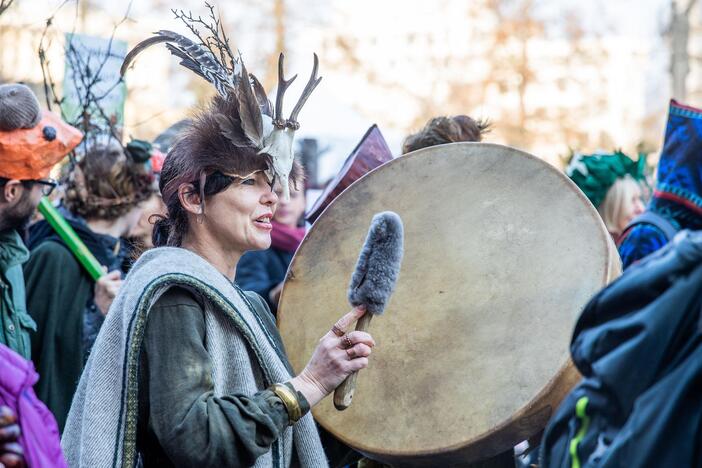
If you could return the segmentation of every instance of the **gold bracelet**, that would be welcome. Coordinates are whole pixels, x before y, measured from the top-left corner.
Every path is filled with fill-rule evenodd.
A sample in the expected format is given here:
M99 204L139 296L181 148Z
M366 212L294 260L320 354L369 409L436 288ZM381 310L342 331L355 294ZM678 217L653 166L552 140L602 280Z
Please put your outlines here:
M300 406L297 397L293 391L284 384L276 383L269 387L282 401L288 413L291 423L297 422L302 416Z

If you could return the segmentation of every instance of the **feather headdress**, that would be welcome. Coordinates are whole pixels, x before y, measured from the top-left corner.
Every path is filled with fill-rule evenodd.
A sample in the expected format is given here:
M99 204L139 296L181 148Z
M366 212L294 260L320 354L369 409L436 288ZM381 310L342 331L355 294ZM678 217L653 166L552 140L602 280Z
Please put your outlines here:
M322 79L318 75L318 57L314 53L314 64L310 78L300 98L287 119L283 117L283 98L286 90L296 77L286 80L283 73L284 55L280 54L278 62L278 85L275 107L270 102L263 87L256 77L248 72L240 55L235 57L217 19L208 29L213 35L203 40L191 23L203 21L174 11L198 37L200 44L172 31L162 30L136 45L126 56L121 69L122 76L137 55L152 45L164 43L170 52L181 60L180 64L211 83L223 100L236 103L238 115L218 114L214 116L223 135L235 146L253 148L260 155L267 157L270 161L266 174L271 184L278 180L282 186L284 199L289 200L289 179L294 160L293 145L295 131L299 129L298 116L307 99ZM218 49L217 55L212 49L213 44Z

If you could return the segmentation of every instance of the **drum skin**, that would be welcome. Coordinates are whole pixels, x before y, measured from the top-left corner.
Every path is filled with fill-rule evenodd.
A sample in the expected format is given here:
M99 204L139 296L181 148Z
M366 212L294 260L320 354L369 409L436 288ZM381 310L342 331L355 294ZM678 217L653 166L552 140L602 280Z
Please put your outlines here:
M383 315L374 318L369 331L377 341L367 369L360 372L352 406L343 412L335 410L330 396L313 409L315 419L340 440L372 458L397 466L458 466L499 454L542 430L564 396L580 378L569 357L570 338L577 316L590 298L620 273L619 259L613 243L594 207L566 176L540 159L510 147L480 143L456 143L423 149L390 161L360 179L342 193L315 222L291 263L281 297L277 321L291 362L296 372L303 370L321 336L348 310L347 287L373 214L388 210L398 212L405 225L405 253L397 287Z

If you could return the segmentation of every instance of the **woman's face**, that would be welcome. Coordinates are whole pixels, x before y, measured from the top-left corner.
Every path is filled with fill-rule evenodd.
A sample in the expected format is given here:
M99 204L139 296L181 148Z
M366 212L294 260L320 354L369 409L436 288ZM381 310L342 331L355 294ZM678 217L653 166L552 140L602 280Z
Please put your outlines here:
M275 191L279 199L278 203L278 207L275 213L274 220L279 223L288 226L293 227L297 226L298 222L302 216L305 210L305 199L304 192L300 190L291 187L290 194L290 200L286 202L282 197L282 189L278 183L275 188Z
M151 240L152 239L153 225L148 221L153 215L158 214L162 215L166 213L166 208L159 194L154 193L146 200L141 204L142 212L140 217L136 225L129 233L129 237L137 238L144 243L145 247L149 248L153 247Z
M121 237L125 237L129 235L135 228L138 223L141 216L143 212L143 202L133 207L126 213L123 216L125 220L125 227Z
M278 201L278 196L271 189L263 172L258 172L246 179L232 183L228 188L206 200L205 213L204 219L212 239L216 239L226 249L242 253L249 250L260 250L270 248L271 240L272 220Z
M621 233L627 225L637 216L643 213L645 209L642 191L639 185L636 183L636 187L630 191L631 197L625 200L622 209L619 227Z

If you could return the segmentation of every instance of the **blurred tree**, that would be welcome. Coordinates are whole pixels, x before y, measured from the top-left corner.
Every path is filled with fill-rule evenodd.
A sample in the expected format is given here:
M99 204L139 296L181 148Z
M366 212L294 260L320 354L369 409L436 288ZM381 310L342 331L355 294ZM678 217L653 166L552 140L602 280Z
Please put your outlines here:
M682 8L677 1L673 0L671 3L671 17L669 27L667 32L670 38L670 70L672 82L672 94L673 98L683 101L687 98L687 92L686 81L690 71L690 56L688 50L690 31L690 14L697 0L687 0L686 5Z
M609 60L607 49L599 36L590 32L586 33L577 10L560 10L555 18L544 14L543 9L549 2L542 0L480 0L462 3L466 31L459 44L445 31L410 31L403 39L410 54L397 50L398 57L390 58L407 63L405 68L395 71L391 65L381 66L364 55L370 50L353 30L340 30L327 40L325 57L328 66L363 76L370 85L386 93L401 94L403 100L416 110L411 116L404 115L391 108L381 115L376 107L373 118L409 131L421 127L431 116L489 111L487 117L495 122L494 137L508 144L528 149L536 148L545 144L560 145L564 150L569 147L609 147L615 143L607 128L602 126L596 131L585 132L583 122L603 114L607 106L607 75L603 65ZM427 79L423 86L417 86L418 75L412 80L405 79L407 70L423 70ZM445 1L436 3L436 10L454 15L457 2Z

